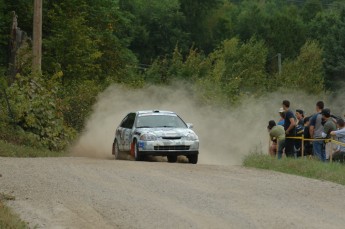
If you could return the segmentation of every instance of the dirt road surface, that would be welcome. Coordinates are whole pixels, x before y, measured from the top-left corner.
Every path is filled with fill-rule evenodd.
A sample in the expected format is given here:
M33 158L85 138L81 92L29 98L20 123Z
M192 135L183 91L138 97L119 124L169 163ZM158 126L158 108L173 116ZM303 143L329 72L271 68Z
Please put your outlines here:
M44 228L234 228L345 228L345 187L333 183L273 172L246 168L238 166L194 165L181 163L120 161L77 157L53 158L0 158L0 193L15 195L15 200L5 202L33 227Z

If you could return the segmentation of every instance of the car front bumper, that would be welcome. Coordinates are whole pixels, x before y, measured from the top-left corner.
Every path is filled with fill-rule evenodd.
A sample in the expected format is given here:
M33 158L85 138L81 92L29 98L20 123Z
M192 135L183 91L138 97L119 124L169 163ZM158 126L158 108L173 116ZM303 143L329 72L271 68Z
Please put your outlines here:
M140 154L145 155L162 156L179 155L183 155L187 156L189 155L198 154L199 148L199 141L188 141L184 140L184 141L179 140L175 141L174 140L160 141L143 141L139 140L138 143L138 149L140 153Z

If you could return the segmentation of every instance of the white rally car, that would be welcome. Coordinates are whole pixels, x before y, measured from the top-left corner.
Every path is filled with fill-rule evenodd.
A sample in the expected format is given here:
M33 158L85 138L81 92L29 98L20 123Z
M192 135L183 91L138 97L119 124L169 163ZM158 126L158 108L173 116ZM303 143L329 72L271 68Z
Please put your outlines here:
M192 124L186 124L176 113L169 111L164 111L153 110L149 111L139 111L129 113L122 121L115 131L115 136L112 149L112 154L115 155L115 159L119 159L121 153L129 153L138 161L143 160L145 156L149 155L154 156L167 156L169 162L176 162L179 155L185 155L188 159L189 163L196 164L198 160L199 146L199 141L198 137L192 129Z

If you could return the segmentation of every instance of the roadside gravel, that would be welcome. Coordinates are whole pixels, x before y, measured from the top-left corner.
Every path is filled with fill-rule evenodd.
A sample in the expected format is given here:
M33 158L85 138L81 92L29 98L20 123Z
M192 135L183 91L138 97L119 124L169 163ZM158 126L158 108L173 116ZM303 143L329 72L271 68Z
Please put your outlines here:
M49 158L0 158L0 193L11 194L17 198L13 201L7 201L6 204L17 212L23 220L29 222L31 227L44 228L345 228L345 187L337 184L268 171L244 168L239 166L193 165L181 163L120 161L79 157Z

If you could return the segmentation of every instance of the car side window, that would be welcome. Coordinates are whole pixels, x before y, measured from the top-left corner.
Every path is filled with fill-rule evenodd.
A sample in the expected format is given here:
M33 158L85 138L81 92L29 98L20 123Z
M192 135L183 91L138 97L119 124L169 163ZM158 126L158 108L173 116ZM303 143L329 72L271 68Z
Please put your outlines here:
M136 115L135 113L131 113L130 115L129 113L128 120L128 127L126 127L132 129L132 127L133 127Z
M120 126L120 127L125 128L131 129L133 126L136 114L135 113L131 113L127 115L123 120Z
M125 128L126 128L126 124L128 121L127 122L128 118L128 114L122 121L120 125L120 127Z

